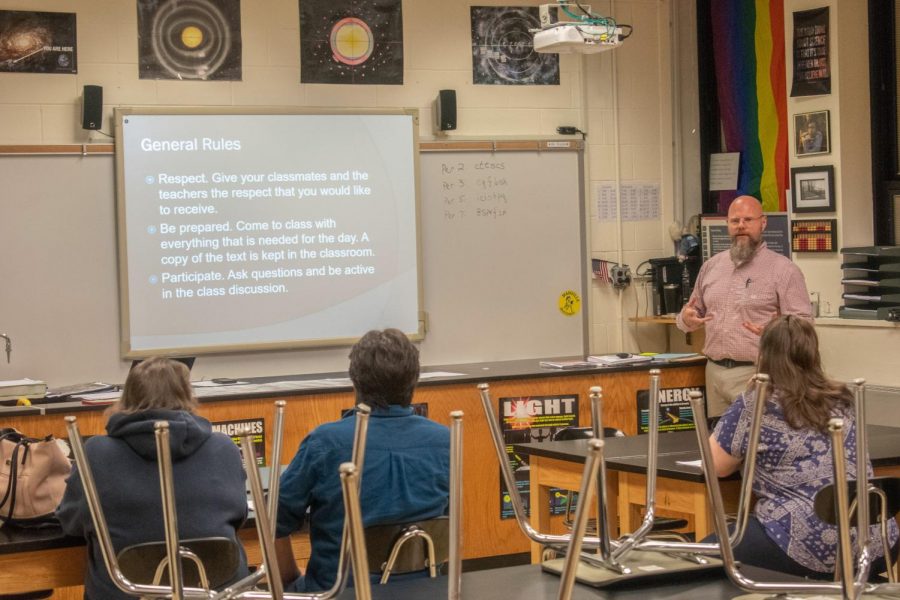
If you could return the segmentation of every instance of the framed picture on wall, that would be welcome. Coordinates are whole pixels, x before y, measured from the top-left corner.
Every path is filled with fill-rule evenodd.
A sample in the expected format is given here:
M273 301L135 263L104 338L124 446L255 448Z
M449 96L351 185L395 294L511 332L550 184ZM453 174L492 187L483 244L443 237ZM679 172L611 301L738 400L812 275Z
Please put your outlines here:
M829 212L835 210L834 176L834 168L830 164L825 166L799 167L791 169L792 207L793 212Z
M805 156L830 153L830 127L829 110L794 114L795 152L798 157Z
M792 252L830 253L837 252L837 219L798 219L791 222L791 234Z

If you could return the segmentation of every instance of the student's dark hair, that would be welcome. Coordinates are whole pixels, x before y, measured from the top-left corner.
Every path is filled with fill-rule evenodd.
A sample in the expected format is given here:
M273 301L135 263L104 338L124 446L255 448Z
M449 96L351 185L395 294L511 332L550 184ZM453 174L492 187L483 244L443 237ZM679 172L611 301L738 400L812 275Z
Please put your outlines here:
M179 410L194 412L197 406L197 401L193 394L189 377L189 369L182 363L163 357L153 357L142 361L132 368L126 380L121 399L112 411L130 413L155 409Z
M401 331L392 328L381 331L373 330L366 334L351 348L349 374L356 391L357 403L365 403L372 407L386 408L391 404L406 406L410 405L420 369L418 350Z
M852 396L846 385L829 379L822 370L817 334L813 325L805 319L787 315L778 317L769 323L761 335L759 357L759 372L769 374L772 387L777 391L787 423L795 429L810 428L822 431L826 430L828 421L834 414L835 409L845 409L851 406Z

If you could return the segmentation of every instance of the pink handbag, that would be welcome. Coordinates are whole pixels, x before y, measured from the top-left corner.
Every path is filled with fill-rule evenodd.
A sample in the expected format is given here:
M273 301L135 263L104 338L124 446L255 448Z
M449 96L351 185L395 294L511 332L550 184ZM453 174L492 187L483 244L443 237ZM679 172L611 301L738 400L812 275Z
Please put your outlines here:
M24 524L52 516L63 496L66 485L65 481L71 470L71 463L58 442L52 435L42 438L30 438L13 428L0 429L0 523L5 522Z

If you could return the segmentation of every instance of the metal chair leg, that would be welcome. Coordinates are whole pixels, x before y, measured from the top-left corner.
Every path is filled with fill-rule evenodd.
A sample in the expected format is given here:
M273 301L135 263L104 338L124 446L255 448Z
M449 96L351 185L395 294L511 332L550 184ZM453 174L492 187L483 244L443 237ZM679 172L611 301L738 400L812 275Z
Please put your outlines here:
M450 497L449 501L450 531L448 577L448 600L459 600L461 594L462 564L462 547L463 469L463 411L454 411L450 413L451 419L450 476Z
M349 525L350 547L350 554L357 600L371 600L371 583L369 579L369 571L359 498L359 472L353 463L343 463L339 468L343 491L346 519Z
M603 459L603 441L595 438L588 441L589 447L589 453L585 463L579 495L580 501L577 507L573 531L568 546L567 553L564 563L558 595L558 600L570 600L573 591L578 564L589 512L588 508L592 495L597 487L597 480L600 464Z
M798 593L825 594L845 591L840 583L832 583L796 582L792 583L776 582L762 582L753 580L741 571L735 560L732 544L726 542L729 538L720 486L716 476L711 453L708 427L706 421L702 395L700 392L690 392L690 401L695 417L702 464L707 483L707 489L713 509L713 525L720 542L721 556L726 573L731 581L740 588L748 592L768 594L787 594ZM744 460L754 462L756 458L756 448L749 447ZM759 426L759 420L754 420L755 426ZM844 504L845 511L848 505Z
M255 600L329 600L341 594L345 589L352 561L351 556L353 545L350 535L350 520L348 515L345 521L336 579L331 589L322 592L304 593L287 593L283 592L274 549L274 525L267 521L275 516L267 514L263 523L257 520L257 530L260 538L263 557L263 565L260 569L269 576L270 581L277 579L276 589L265 592L250 590L226 590L214 596L212 600L240 599ZM367 405L359 404L356 408L356 424L351 455L354 462L344 464L351 465L360 465L364 464L366 442L369 416L371 411ZM242 437L242 450L245 456L244 462L251 485L251 495L257 508L257 518L260 512L268 513L260 482L257 490L253 480L259 481L259 474L252 456L252 447L248 433L246 438ZM363 470L359 467L353 476L357 507L360 474ZM360 543L365 554L364 539ZM368 583L368 567L364 582ZM361 591L357 587L357 595Z

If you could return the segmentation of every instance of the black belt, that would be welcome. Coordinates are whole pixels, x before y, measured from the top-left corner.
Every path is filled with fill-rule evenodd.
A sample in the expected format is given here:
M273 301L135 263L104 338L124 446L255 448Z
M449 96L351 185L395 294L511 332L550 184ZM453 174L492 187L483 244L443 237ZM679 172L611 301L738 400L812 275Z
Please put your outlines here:
M720 359L718 360L708 359L715 364L728 369L744 366L753 366L755 363L752 361L739 361L728 358Z

